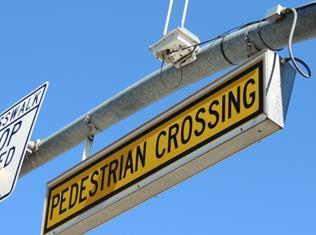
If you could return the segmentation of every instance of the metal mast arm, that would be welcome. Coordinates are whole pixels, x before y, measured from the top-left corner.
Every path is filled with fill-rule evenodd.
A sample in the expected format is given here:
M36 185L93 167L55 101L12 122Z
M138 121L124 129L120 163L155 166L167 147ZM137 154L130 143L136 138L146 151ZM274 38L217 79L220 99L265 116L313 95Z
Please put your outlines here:
M238 64L247 58L248 52L245 46L245 34L247 34L247 39L260 50L267 48L279 48L287 44L293 19L293 14L287 14L281 20L274 22L265 21L258 24L254 24L233 33L202 48L198 53L196 61L182 68L182 75L180 69L168 66L164 69L162 74L165 82L172 81L182 76L181 82L176 89L167 88L161 81L161 77L160 70L155 71L92 110L42 141L38 147L37 151L26 158L21 171L21 175L24 175L66 151L77 145L86 139L87 135L85 123L85 117L89 116L92 124L96 127L99 132L109 127L139 110L183 87L184 87L198 80L209 76L217 72L230 66L231 62ZM297 8L298 18L293 42L297 42L311 38L316 37L316 2Z

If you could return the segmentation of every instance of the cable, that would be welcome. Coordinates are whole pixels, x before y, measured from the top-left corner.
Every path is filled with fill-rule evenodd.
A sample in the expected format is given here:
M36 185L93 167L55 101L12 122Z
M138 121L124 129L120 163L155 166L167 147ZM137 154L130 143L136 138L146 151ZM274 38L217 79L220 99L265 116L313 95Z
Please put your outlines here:
M296 57L294 57L295 61L301 64L307 71L308 77L305 78L310 78L312 74L311 70L308 65L307 63L306 63L302 60ZM284 57L285 62L294 61L289 57L285 58Z
M274 51L273 63L269 78L266 90L266 94L268 94L268 90L269 91L272 80L274 73L277 60L276 61L277 57L277 53L275 52Z
M163 72L164 62L164 58L161 63L160 72L160 79L164 87L166 87L168 89L177 89L180 85L182 81L183 77L183 72L181 64L180 66L180 79L178 83L174 86L172 87L167 85L163 78Z
M288 44L289 58L292 62L295 68L302 76L306 78L310 78L311 76L311 71L306 63L302 60L295 57L294 58L292 47L292 43L293 37L295 30L297 22L297 12L295 8L289 8L286 10L292 11L293 13L293 21L289 37ZM298 66L297 61L306 68L307 72L307 74Z

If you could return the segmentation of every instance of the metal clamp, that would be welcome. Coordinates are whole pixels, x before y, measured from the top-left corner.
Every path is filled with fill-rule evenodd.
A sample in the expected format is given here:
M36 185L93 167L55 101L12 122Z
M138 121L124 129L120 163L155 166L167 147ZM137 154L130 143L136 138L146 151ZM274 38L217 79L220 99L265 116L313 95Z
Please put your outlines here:
M25 158L29 160L31 160L33 166L34 165L35 167L34 161L33 163L34 159L31 159L30 156L34 153L37 157L37 159L43 162L45 161L43 160L42 160L38 151L40 143L42 142L40 141L42 140L38 139L34 141L29 141L27 146L26 151Z
M89 116L87 116L86 118L85 116L84 123L87 130L87 138L82 157L82 160L84 160L90 156L91 149L95 135L98 131L98 129L91 121Z
M84 120L85 126L86 127L88 134L87 132L87 137L88 139L92 139L92 141L95 135L98 131L98 129L91 121L89 116L87 116L87 118L86 116Z
M27 146L26 153L27 156L31 155L33 152L38 155L38 148L41 141L42 140L38 139L34 141L29 141Z

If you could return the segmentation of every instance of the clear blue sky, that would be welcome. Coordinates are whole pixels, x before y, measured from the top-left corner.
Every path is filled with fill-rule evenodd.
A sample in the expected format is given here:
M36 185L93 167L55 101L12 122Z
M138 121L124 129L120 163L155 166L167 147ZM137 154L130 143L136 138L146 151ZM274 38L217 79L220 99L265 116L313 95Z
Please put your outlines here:
M54 0L2 1L0 7L0 110L3 110L44 82L49 80L50 86L31 139L43 139L151 72L159 68L160 64L149 52L148 47L162 36L168 1L90 1L72 0L66 1ZM316 234L316 170L315 146L316 84L315 76L309 81L297 76L285 129L178 185L166 191L87 233L91 235L170 234L264 235L268 234L307 235ZM20 179L12 196L0 204L0 234L39 234L47 182L68 169L80 161L83 148L81 144ZM303 4L303 1L202 1L190 1L186 26L203 40L211 38L233 27L263 17L267 9L279 3L291 7ZM180 91L120 122L97 136L93 148L93 153L106 146L182 99L221 74L216 74ZM297 56L304 59L316 74L316 39L295 45L294 49ZM171 28L178 26L184 1L175 1L175 5Z

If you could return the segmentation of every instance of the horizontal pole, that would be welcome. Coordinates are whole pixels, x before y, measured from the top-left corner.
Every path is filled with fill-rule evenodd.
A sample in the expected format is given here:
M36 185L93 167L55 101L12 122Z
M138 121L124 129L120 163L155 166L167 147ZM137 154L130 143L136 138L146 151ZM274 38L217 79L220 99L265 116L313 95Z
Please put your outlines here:
M248 34L248 40L260 50L268 48L279 48L287 45L293 18L293 13L288 13L284 17L277 21L273 22L264 21L259 24L257 23L227 35L224 40L220 39L211 44L204 47L198 53L196 61L182 68L182 72L178 69L171 66L166 66L161 73L164 78L164 84L161 80L160 69L152 73L106 101L63 128L42 141L38 147L38 150L27 156L24 161L21 171L22 176L84 141L88 137L88 132L85 121L87 116L96 129L98 133L127 117L139 110L168 95L196 81L209 76L232 65L231 63L238 64L248 58L249 53L245 46L245 35ZM293 42L297 42L312 38L316 36L316 2L296 8L298 13L298 19ZM171 90L171 86L181 80L180 84L175 88ZM165 83L170 85L165 87Z

